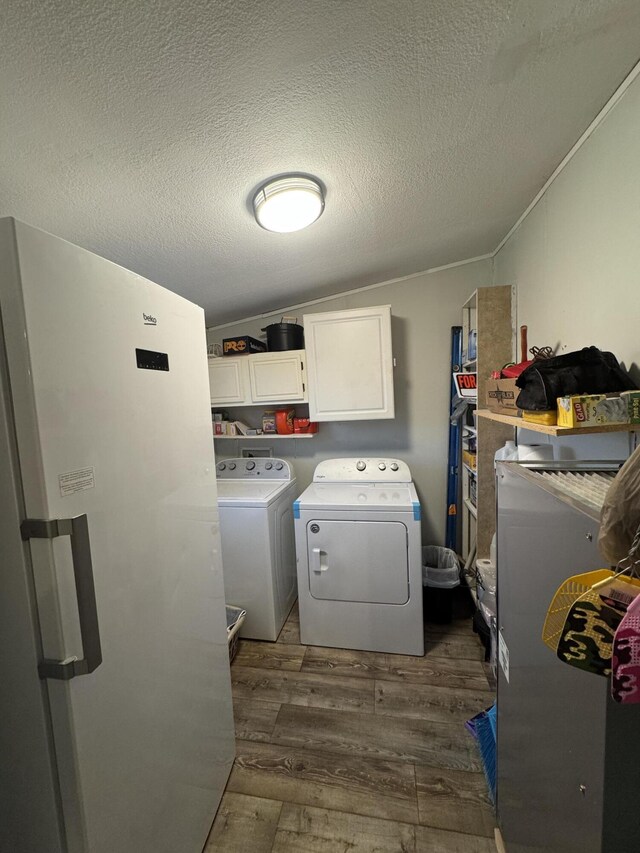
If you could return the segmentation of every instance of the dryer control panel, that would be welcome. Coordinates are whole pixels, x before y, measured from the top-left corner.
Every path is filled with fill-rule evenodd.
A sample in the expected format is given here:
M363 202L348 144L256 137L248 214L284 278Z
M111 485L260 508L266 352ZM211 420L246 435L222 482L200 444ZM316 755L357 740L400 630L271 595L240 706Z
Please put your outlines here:
M244 458L239 458L220 460L216 466L216 474L218 479L261 479L290 480L294 478L292 470L288 462L275 458Z
M411 483L411 473L406 463L401 460L393 458L369 457L354 457L352 458L332 459L321 462L316 468L314 474L314 482L355 482L378 483Z

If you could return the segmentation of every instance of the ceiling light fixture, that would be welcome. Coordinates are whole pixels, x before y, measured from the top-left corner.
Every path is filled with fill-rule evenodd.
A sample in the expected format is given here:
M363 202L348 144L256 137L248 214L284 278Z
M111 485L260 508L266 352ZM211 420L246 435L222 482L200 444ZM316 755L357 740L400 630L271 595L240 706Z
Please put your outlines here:
M310 225L318 219L324 208L324 197L322 187L317 180L300 176L290 175L281 178L271 179L259 188L253 199L253 209L256 220L260 226L269 231L287 233L300 230Z

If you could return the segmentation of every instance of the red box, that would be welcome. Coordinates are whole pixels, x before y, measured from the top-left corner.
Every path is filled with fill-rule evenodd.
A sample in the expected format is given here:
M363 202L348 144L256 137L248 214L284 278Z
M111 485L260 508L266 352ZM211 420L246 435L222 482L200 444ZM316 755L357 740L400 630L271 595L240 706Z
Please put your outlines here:
M307 418L300 418L294 417L294 433L302 434L313 433L318 433L318 422L312 422Z

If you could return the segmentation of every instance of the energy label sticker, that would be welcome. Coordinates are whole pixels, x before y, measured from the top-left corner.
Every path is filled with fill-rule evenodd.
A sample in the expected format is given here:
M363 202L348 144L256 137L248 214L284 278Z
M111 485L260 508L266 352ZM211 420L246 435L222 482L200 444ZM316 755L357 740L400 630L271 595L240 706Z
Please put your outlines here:
M93 488L95 487L94 470L93 466L85 468L59 475L59 485L61 497L68 496L77 492Z

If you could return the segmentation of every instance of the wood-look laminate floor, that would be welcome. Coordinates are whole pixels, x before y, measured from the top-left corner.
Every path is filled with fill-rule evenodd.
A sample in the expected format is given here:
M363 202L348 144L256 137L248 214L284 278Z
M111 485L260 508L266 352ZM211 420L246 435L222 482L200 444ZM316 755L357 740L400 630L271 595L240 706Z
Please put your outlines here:
M422 853L495 853L494 818L476 744L463 725L465 720L489 706L494 698L486 678L481 644L472 630L468 615L443 626L426 626L427 651L424 658L304 646L300 645L298 612L295 606L276 644L242 640L232 670L238 756L204 853Z

